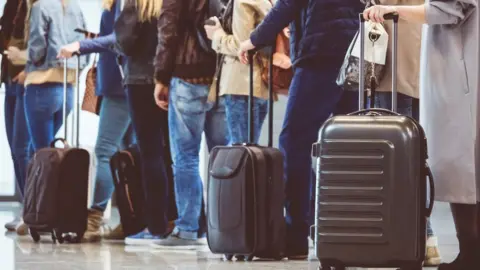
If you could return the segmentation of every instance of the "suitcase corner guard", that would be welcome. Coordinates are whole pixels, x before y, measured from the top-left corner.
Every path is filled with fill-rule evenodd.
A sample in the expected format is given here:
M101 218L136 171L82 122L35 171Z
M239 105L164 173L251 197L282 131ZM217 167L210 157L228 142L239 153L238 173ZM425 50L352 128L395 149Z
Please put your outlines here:
M321 145L318 143L314 143L312 146L311 156L314 157L318 157L316 158L320 157L321 151Z

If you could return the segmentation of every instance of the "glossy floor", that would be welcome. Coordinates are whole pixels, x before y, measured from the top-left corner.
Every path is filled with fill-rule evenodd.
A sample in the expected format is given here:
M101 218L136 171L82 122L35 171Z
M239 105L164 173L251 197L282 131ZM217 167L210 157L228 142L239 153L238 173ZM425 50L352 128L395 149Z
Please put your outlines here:
M253 262L249 263L227 262L222 261L220 256L211 254L206 246L191 251L157 250L147 247L125 247L122 242L105 242L96 244L62 245L53 245L49 237L44 237L39 244L34 244L30 237L20 237L7 233L0 235L0 270L7 270L96 270L138 269L147 270L152 269L171 270L192 270L196 269L209 270L242 270L246 269L309 270L317 269L319 264L311 255L310 261L298 262ZM446 204L437 204L433 220L435 229L440 241L443 258L448 261L453 259L457 251L457 246L450 214ZM0 225L10 220L20 209L16 206L0 204ZM111 221L114 222L119 218L114 215Z

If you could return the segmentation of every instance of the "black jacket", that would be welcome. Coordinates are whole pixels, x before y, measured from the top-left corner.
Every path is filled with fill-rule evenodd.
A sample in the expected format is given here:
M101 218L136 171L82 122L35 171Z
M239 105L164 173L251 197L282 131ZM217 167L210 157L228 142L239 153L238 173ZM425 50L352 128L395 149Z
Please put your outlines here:
M122 59L124 66L124 84L128 85L149 84L154 84L154 61L157 44L157 20L153 20L145 22L139 22L138 12L134 0L130 0L126 2L120 15L115 22L114 30L117 41L116 48L122 55Z

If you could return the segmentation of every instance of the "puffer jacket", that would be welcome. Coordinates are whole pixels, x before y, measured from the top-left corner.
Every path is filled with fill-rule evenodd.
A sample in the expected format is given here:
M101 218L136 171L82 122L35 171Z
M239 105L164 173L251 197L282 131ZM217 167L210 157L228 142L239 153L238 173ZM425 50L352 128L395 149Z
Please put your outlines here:
M187 80L204 79L208 78L211 80L214 75L216 67L216 56L205 51L200 46L197 37L196 29L204 25L205 13L208 9L208 0L164 0L162 6L162 12L158 21L158 43L155 60L155 79L165 85L169 85L171 78L176 77Z
M264 20L251 35L251 41L256 47L267 46L273 44L278 33L291 23L291 39L290 37L292 65L296 66L303 65L324 65L335 69L339 69L344 58L349 45L359 28L359 14L364 10L364 4L359 0L278 0Z

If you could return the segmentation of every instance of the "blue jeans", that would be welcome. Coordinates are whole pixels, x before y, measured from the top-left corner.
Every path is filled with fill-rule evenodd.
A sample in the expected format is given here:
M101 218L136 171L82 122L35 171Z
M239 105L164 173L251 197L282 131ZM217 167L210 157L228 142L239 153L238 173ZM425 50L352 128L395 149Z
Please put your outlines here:
M221 97L216 107L208 101L209 85L194 85L177 78L173 78L170 85L169 108L170 142L173 162L176 199L179 217L176 222L176 226L180 232L180 237L187 239L196 239L198 230L206 224L200 224L203 207L203 186L199 171L199 154L203 132L205 132L207 146L209 150L216 146L228 144L228 130L225 118L225 100Z
M397 93L397 112L401 114L413 117L415 120L419 121L419 100L415 98L405 95L401 93ZM391 109L391 92L377 92L375 95L375 107L389 109ZM427 237L434 236L434 232L431 224L431 220L429 218L427 221Z
M248 96L234 95L224 95L225 102L226 120L230 138L230 144L248 142ZM268 105L268 101L260 98L254 98L254 142L258 143L264 121L267 114Z
M95 154L98 163L96 173L94 194L92 208L104 212L114 190L114 186L110 168L110 158L122 147L125 141L133 142L134 138L131 129L131 122L128 109L128 105L126 97L110 97L104 96L102 99L97 140L95 146Z
M25 99L25 111L27 122L28 130L32 141L33 149L35 152L42 148L49 147L50 144L54 139L57 133L63 124L63 114L64 94L63 83L44 83L46 84L32 85L28 85L26 88ZM67 89L67 116L71 109L73 104L73 89L70 84Z
M290 87L286 113L280 138L280 149L284 156L286 192L287 252L291 254L304 254L308 252L308 244L309 228L314 219L314 188L315 178L312 168L311 147L318 139L318 132L323 123L333 114L343 114L357 110L357 92L344 92L336 85L337 69L317 68L307 68L297 67L294 72L294 76Z
M140 154L142 176L145 198L145 212L147 227L151 234L156 235L162 235L166 234L169 217L176 216L176 207L170 195L171 188L168 178L168 172L164 162L167 158L165 151L165 146L168 142L168 122L167 113L159 108L154 101L154 85L127 85L127 98L130 115Z
M5 84L6 88L5 105L5 122L8 142L11 150L12 158L15 172L17 187L22 198L23 198L24 192L27 165L32 154L32 151L30 142L30 138L27 127L24 105L24 94L25 90L22 84L10 83Z

